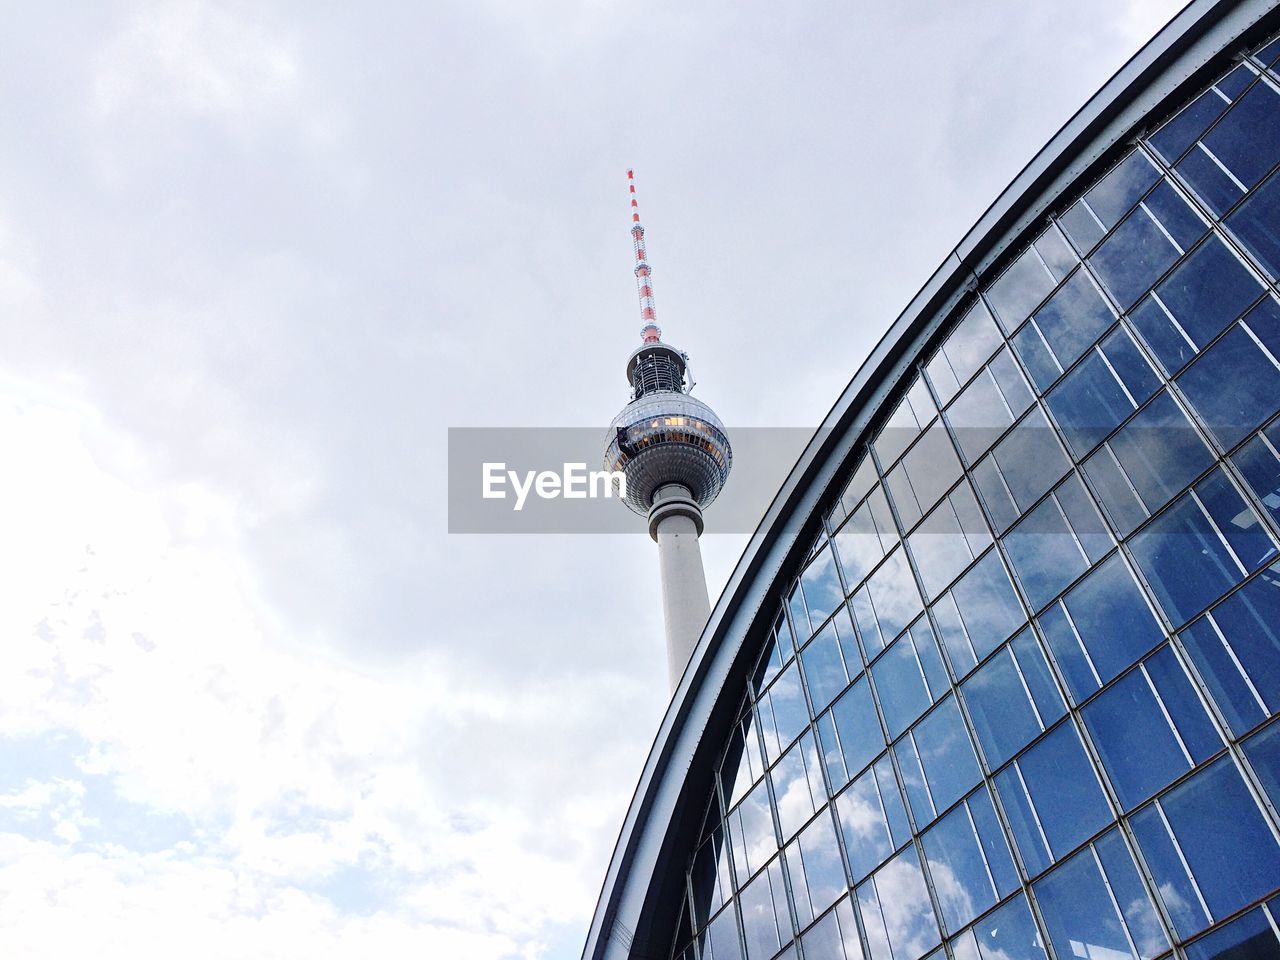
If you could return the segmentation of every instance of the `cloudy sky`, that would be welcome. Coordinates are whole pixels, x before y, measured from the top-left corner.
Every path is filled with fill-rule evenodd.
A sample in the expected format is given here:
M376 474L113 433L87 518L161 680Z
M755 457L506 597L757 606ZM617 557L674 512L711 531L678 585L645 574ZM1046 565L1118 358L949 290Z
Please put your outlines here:
M0 38L0 808L0 938L6 956L29 958L437 958L576 958L618 828L667 698L654 547L646 536L448 536L445 525L445 445L448 426L603 426L627 398L621 363L638 336L624 170L637 168L662 326L696 361L703 395L730 426L815 426L879 336L952 245L1033 153L1174 11L1176 3L872 0L837 3L432 0L391 4L73 3L8 5ZM745 538L725 535L704 543L713 592L726 580Z

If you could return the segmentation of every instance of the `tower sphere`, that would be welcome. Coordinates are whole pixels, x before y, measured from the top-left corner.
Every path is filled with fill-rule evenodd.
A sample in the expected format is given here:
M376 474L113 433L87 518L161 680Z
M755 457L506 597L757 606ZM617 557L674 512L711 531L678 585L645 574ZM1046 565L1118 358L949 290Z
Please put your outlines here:
M684 486L701 509L715 500L728 477L732 463L732 451L721 421L707 404L685 392L685 356L665 343L654 343L634 352L627 370L637 396L613 419L607 437L603 460L606 469L620 471L626 476L626 498L627 507L643 517L649 514L657 489L672 483Z

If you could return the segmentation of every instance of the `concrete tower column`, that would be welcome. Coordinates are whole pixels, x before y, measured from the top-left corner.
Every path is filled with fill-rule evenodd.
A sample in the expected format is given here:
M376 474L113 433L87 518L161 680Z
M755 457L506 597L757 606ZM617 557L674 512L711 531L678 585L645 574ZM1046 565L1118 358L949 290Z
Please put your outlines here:
M674 693L710 615L709 599L699 542L704 526L701 510L689 489L681 484L667 484L657 489L648 517L650 534L658 546L669 683Z

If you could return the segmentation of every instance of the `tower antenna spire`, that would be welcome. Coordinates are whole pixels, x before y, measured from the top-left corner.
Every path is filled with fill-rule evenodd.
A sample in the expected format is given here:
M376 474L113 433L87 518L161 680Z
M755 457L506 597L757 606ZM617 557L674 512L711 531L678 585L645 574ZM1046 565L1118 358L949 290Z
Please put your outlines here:
M661 338L661 331L656 322L656 309L653 292L651 269L646 258L644 242L644 228L640 219L633 169L628 169L627 173L632 219L631 231L635 250L636 263L635 268L642 323L641 332L643 343L650 344L659 342Z

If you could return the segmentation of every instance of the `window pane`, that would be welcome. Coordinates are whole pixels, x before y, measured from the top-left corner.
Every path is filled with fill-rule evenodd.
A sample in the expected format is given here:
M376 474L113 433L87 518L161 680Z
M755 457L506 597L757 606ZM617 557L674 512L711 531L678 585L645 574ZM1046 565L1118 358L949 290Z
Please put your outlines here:
M1087 568L1088 563L1062 513L1056 500L1050 497L1023 519L1004 539L1009 556L1024 592L1033 609L1039 609Z
M1280 876L1280 848L1229 756L1221 758L1161 798L1160 807L1182 855L1213 917L1222 917L1274 889ZM1135 832L1144 851L1164 827L1155 808L1149 808L1132 818ZM1181 868L1160 858L1152 865L1158 884L1176 884ZM1185 936L1198 931L1178 929Z
M871 667L873 679L888 730L890 739L895 739L919 716L931 705L931 698L910 635L903 635Z
M1182 633L1182 640L1196 668L1234 732L1242 734L1280 709L1280 635L1277 631L1280 620L1280 592L1277 573L1273 567L1226 599L1205 618L1195 622Z
M1273 805L1280 805L1280 724L1273 722L1246 740L1242 747L1262 787Z
M1121 918L1117 912L1092 851L1086 848L1035 884L1036 897L1044 917L1050 939L1059 957L1092 960L1115 960L1135 956Z
M1000 333L983 303L977 300L925 369L942 403L946 403L1001 344Z
M966 483L961 485L921 523L908 539L912 554L916 561L928 597L938 596L966 566L991 543L991 536L972 492Z
M993 372L989 369L984 371L964 389L947 410L945 416L954 431L959 447L970 463L980 457L1013 421L1016 414L1010 412L1009 406L994 377Z
M1164 639L1164 634L1120 556L1116 555L1109 559L1064 597L1065 610L1055 607L1044 614L1039 620L1074 698L1082 700L1121 672Z
M728 847L723 832L717 827L712 836L697 851L690 877L692 886L694 918L699 929L705 925L710 916L721 907L732 894L733 888L729 875L730 864Z
M1014 642L969 678L962 686L963 696L990 767L999 766L1062 714L1063 706L1050 677L1047 666L1032 633L1024 631ZM1014 654L1015 647L1019 651L1016 660Z
M1196 433L1185 415L1169 393L1165 392L1156 398L1122 428L1108 444L1148 512L1156 512L1200 473L1212 463L1214 457ZM1092 461L1086 464L1086 472L1090 470Z
M800 658L815 713L821 713L847 684L849 680L842 655L834 621L826 626L801 652ZM860 665L855 663L854 667L855 673Z
M906 455L896 471L905 472L910 487L900 494L897 486L892 487L901 518L909 525L930 509L961 474L961 466L942 421L936 421Z
M1133 212L1099 248L1088 260L1123 309L1134 303L1177 258L1180 253L1144 207Z
M1280 176L1272 176L1266 183L1259 187L1226 219L1225 223L1266 270L1272 279L1280 278Z
M986 290L986 298L1006 329L1012 329L1020 323L1054 286L1055 280L1041 261L1034 249L1029 248Z
M1118 830L1111 830L1096 841L1094 847L1103 871L1140 956L1146 958L1167 950L1168 942L1154 908L1139 877L1132 857Z
M1210 237L1187 257L1185 261L1156 289L1160 301L1200 349L1243 312L1262 292L1262 286L1217 237Z
M1195 492L1211 518L1222 534L1238 561L1250 572L1275 555L1276 549L1252 509L1246 506L1245 501L1220 467L1213 471L1196 485Z
M1204 136L1204 143L1225 166L1247 187L1253 187L1280 157L1280 96L1265 83L1256 83L1231 108L1227 114Z
M1083 456L1110 433L1135 408L1125 390L1101 355L1095 352L1086 357L1048 396L1047 403L1077 457Z
M762 781L729 816L730 838L732 842L733 864L738 886L742 886L751 874L762 867L777 851L778 847L768 795L767 781Z
M833 960L863 960L862 947L853 910L850 901L846 898L800 939L806 957L814 957Z
M829 813L825 812L808 826L787 850L787 860L790 871L799 923L801 927L806 926L847 891L847 881L839 847Z
M859 901L875 960L902 960L919 957L938 943L940 936L915 848L911 845L858 889ZM892 955L884 955L877 950L877 939L886 940Z
M945 616L945 603L935 608L944 640L958 674L962 674L997 647L1024 622L1024 613L997 553L992 550L957 583L949 594L959 615L954 620Z
M843 785L884 749L884 741L867 680L864 676L850 688L837 702L823 724L819 727L824 756L833 787Z
M890 820L900 818L899 825L905 825L905 813L891 766L887 765L888 781L878 775L878 763L861 774L836 801L836 812L844 837L851 870L855 880L861 880L887 858L898 844L891 829Z
M1105 227L1109 227L1118 222L1159 179L1159 173L1142 152L1135 151L1118 164L1086 193L1086 201Z
M771 960L782 944L791 939L791 925L780 861L775 859L766 871L762 873L741 892L739 901L745 934L747 960Z
M1109 822L1112 817L1103 792L1073 724L1068 722L1060 725L1017 760L1016 767L1002 772L997 779L998 788L1007 808L1028 797L1039 824L1030 823L1025 831L1019 831L1019 845L1023 848L1023 835L1032 838L1031 848L1038 847L1040 830L1053 858L1063 856Z
M954 698L948 698L913 729L912 734L935 807L939 811L946 809L978 781L980 772L973 749Z
M887 547L891 547L896 537L891 534L885 544L877 530L869 504L862 504L850 517L833 538L833 544L846 580L851 589L860 583L882 558Z
M711 925L706 934L706 939L702 941L703 945L702 956L708 960L742 960L743 956L734 909L730 908L723 911Z
M1263 435L1255 437L1233 456L1232 460L1239 469L1249 487L1276 520L1280 520L1280 455L1276 452L1280 443L1280 421L1263 430Z
M809 715L802 688L797 664L793 661L781 674L765 694L758 706L766 755L770 761L776 759L805 728L809 722Z
M824 546L801 574L800 581L810 621L810 630L816 630L843 601L844 591L840 582L833 553L828 547Z
M1046 960L1044 948L1024 896L1020 895L974 925L973 931L980 951L981 960Z
M1114 322L1115 316L1085 270L1078 270L1035 315L1036 324L1062 369L1066 369Z
M1192 497L1187 494L1130 541L1134 558L1165 612L1177 626L1199 612L1244 576L1206 516Z
M779 821L784 841L794 835L825 800L825 789L820 771L816 744L811 733L807 734L780 760L771 773Z
M995 448L994 454L1007 486L1019 508L1025 510L1050 488L1068 470L1070 465L1042 411L1037 409L1015 427L1011 433Z
M954 933L996 902L1000 894L994 887L973 818L967 802L943 818L921 837L927 867L938 895L945 930ZM998 845L990 848L1004 860L999 865L1011 871L1012 863L1002 837L997 837ZM985 803L987 812L991 812L991 802L985 790L981 790L969 801L979 806Z
M1117 681L1084 709L1082 716L1124 809L1131 809L1190 768L1191 764L1166 718L1145 671L1138 668Z
M868 657L872 657L907 626L922 609L922 602L904 550L900 548L891 554L869 580L865 589L874 618L871 624L864 623L865 615L859 615L859 608L855 605L855 613Z
M1280 944L1262 909L1257 908L1186 947L1188 960L1280 960Z
M1196 411L1223 448L1232 447L1272 414L1280 404L1280 371L1251 330L1242 323L1233 328L1189 366L1177 381Z

